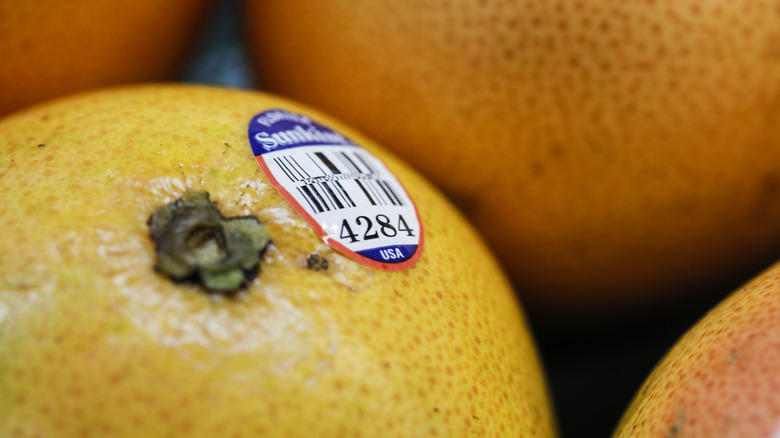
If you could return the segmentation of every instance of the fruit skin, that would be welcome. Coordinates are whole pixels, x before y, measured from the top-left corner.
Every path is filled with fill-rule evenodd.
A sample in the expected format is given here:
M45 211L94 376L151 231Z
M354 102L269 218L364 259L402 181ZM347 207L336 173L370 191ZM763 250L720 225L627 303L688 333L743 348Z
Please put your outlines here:
M350 123L403 158L455 200L493 248L531 311L566 321L581 317L589 320L666 305L728 281L736 284L770 263L780 244L780 6L773 0L723 2L677 1L585 1L377 0L361 2L338 0L325 3L298 1L275 2L249 1L247 11L249 38L262 88L310 103Z
M685 334L658 364L635 396L614 434L614 438L671 437L679 438L762 437L776 437L780 415L780 269L779 262L730 295L709 312Z
M175 0L167 1L145 0L122 0L107 2L96 0L70 0L65 2L56 0L28 1L0 0L0 53L4 54L0 68L0 117L31 104L74 92L116 84L172 79L178 73L211 5L211 0Z
M555 436L553 417L535 346L522 312L504 275L476 233L448 202L417 173L355 131L315 110L268 95L228 89L172 85L124 88L72 97L31 109L0 122L0 198L3 235L0 257L0 436L116 437L223 436L304 437ZM330 250L264 177L252 155L246 134L250 117L273 107L304 113L365 146L389 166L416 202L425 231L425 249L418 263L408 270L392 272L368 268ZM145 222L156 208L178 198L187 187L207 191L226 217L256 215L266 227L273 243L264 253L260 276L236 299L212 300L195 287L177 284L153 272L154 248ZM328 260L326 269L307 269L312 253Z

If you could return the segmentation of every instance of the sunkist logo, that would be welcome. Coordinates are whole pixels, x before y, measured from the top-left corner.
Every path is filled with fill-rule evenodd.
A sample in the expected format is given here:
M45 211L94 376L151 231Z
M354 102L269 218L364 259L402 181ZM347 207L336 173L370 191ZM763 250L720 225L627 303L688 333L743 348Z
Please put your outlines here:
M296 124L293 128L285 130L274 130L270 133L265 131L258 132L254 135L254 139L267 151L273 150L280 146L289 146L307 143L353 144L341 135L333 131L318 129L310 118L304 115L291 113L280 110L275 110L265 113L261 116L256 117L255 121L260 125L271 129L276 123L285 122L289 124Z

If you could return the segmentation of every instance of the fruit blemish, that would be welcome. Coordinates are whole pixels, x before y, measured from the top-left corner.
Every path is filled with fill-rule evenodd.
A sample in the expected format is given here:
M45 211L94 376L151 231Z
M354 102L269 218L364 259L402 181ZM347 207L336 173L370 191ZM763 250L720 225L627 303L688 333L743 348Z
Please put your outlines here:
M327 270L329 266L329 263L327 258L316 253L311 253L313 254L309 254L306 260L306 265L308 269L316 271Z

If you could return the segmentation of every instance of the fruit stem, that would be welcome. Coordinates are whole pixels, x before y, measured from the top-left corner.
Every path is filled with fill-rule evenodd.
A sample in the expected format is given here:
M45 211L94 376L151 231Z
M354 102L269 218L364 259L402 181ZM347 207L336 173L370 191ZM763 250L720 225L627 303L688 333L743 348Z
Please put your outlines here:
M193 281L201 284L209 293L232 294L245 285L257 275L261 256L270 241L264 226L253 216L225 218L212 201L207 192L188 189L179 199L157 209L148 220L150 234L156 245L156 259L155 270L168 276L175 281Z

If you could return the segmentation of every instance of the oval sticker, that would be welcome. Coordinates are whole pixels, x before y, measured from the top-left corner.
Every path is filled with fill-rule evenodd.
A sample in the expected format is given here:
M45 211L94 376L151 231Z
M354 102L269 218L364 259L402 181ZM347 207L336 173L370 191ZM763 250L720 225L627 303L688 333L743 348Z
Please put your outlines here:
M317 232L326 244L358 262L383 270L400 270L413 266L419 258L422 250L423 230L416 206L398 180L380 160L358 145L342 135L312 120L308 116L279 109L273 109L258 114L250 121L248 129L249 141L257 162L269 181L293 206Z

